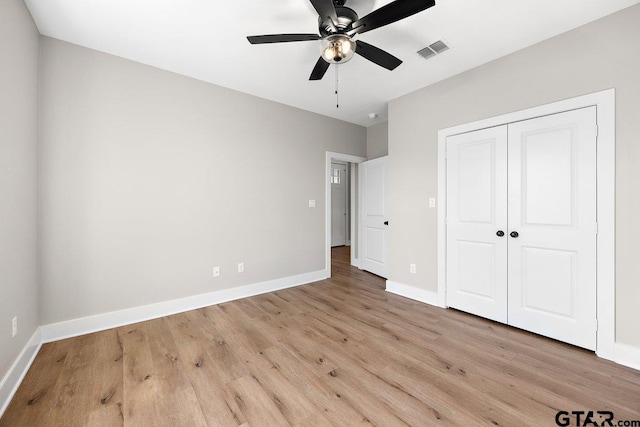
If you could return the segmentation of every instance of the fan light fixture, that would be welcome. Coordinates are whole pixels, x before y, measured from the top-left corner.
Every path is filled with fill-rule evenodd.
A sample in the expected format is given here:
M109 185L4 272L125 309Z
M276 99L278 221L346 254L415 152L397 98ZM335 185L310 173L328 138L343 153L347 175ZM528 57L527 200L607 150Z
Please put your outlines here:
M308 0L318 14L318 33L305 34L301 33L289 34L275 34L248 36L248 41L252 44L261 44L312 41L322 40L320 49L321 55L318 59L311 73L309 80L317 81L322 79L331 64L337 64L347 62L352 58L354 53L388 70L394 70L403 62L389 53L361 40L354 42L351 38L404 19L436 5L434 0L394 0L361 18L353 9L345 6L346 0Z
M344 63L350 60L354 55L356 47L356 43L348 35L342 34L334 34L326 37L322 40L320 49L322 57L326 62L333 64Z

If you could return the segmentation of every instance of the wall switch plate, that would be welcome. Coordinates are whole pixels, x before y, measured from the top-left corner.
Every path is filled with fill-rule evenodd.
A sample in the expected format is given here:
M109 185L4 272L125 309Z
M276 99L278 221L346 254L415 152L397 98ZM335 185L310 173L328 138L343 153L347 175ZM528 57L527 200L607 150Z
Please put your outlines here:
M436 199L434 198L430 198L428 199L429 207L429 208L433 208L436 207Z
M245 268L244 263L240 262L242 263L238 263L238 271L239 273L243 273L245 270Z
M220 268L221 267L217 266L213 268L213 277L219 277L221 273Z
M416 265L414 264L410 264L410 273L415 274L416 272Z
M12 319L12 337L14 337L17 335L18 329L17 316Z
M314 200L309 200L309 208L315 208L316 206L316 201Z

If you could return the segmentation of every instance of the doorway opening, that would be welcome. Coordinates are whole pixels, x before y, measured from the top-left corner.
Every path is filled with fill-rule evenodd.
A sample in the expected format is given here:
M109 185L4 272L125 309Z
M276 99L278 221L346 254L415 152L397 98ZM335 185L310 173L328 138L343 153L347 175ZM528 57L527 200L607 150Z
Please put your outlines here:
M330 178L331 186L331 247L350 246L351 242L350 227L350 203L351 194L350 187L351 175L350 170L351 168L349 163L343 162L332 161Z
M325 219L325 229L326 233L325 244L325 273L327 278L331 277L332 247L344 246L349 249L338 250L352 266L359 267L358 258L358 219L359 215L358 174L358 165L366 160L367 158L340 153L326 152L325 185L325 204L326 208ZM334 213L333 204L337 205Z

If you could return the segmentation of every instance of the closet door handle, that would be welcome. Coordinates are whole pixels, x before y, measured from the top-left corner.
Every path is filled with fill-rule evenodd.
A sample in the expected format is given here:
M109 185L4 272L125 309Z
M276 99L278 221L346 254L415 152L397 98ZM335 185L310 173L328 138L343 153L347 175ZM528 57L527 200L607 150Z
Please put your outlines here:
M500 230L498 231L497 231L496 235L499 237L503 237L505 233L503 232L505 231Z
M389 221L384 221L384 225L388 225L389 223Z
M510 235L512 238L516 238L519 237L519 233L515 231L514 231L510 233Z

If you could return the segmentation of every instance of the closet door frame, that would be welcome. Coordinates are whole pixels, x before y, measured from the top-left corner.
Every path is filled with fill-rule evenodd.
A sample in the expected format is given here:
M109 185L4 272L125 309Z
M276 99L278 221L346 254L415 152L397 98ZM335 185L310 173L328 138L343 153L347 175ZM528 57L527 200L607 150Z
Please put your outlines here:
M438 131L438 277L437 306L446 307L446 291L447 287L446 272L446 205L446 139L450 136L482 129L564 112L586 107L596 106L597 135L597 207L598 229L596 249L597 259L597 313L598 325L596 343L596 354L605 359L615 361L615 88L527 109L444 129Z

